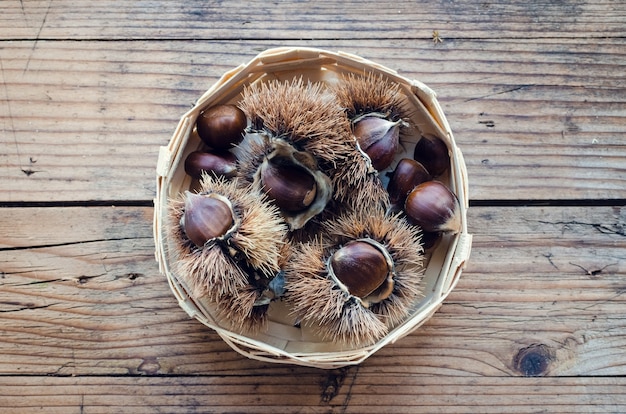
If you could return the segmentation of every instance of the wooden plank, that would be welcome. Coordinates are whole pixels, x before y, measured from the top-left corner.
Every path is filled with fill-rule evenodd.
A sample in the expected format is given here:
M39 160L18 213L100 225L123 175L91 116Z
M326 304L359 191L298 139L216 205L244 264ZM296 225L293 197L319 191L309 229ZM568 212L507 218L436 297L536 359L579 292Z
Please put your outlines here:
M149 377L32 377L26 376L0 377L1 401L4 413L40 413L45 406L45 413L129 413L136 414L201 412L206 413L292 413L298 410L309 413L478 413L524 413L539 412L562 413L620 413L626 409L626 396L623 391L626 381L623 377L575 378L456 377L452 376L425 377L410 375L382 375L363 368L351 368L347 370L301 375L294 381L293 375L239 376Z
M171 1L111 1L95 3L86 0L78 1L25 1L12 0L3 2L0 20L0 39L152 39L303 39L351 38L356 39L431 39L433 30L439 30L442 38L535 38L558 37L565 38L610 37L623 37L626 33L623 23L626 16L624 3L616 0L549 2L484 2L462 1L450 2L442 0L423 2L417 7L413 1L345 1L291 2L269 3L262 1L232 1L227 3Z
M432 376L624 376L626 372L625 239L626 207L572 208L482 208L470 209L470 232L475 235L471 260L458 285L435 316L413 334L379 351L362 365L362 369L378 374ZM180 309L164 277L158 274L151 237L151 208L94 207L86 208L3 208L0 220L0 375L256 375L260 376L307 375L319 371L248 360L231 350L219 337ZM40 226L58 221L64 225Z
M623 84L625 39L538 40L533 42L514 40L450 40L438 45L425 41L395 40L386 44L373 40L308 42L267 42L259 41L197 42L185 41L87 42L26 41L4 42L0 52L0 119L3 132L0 136L0 202L115 200L151 200L154 196L154 173L159 146L167 144L181 115L222 73L250 59L262 49L279 45L307 45L359 54L424 82L436 90L466 160L470 179L470 198L487 200L626 199L626 155L626 90Z

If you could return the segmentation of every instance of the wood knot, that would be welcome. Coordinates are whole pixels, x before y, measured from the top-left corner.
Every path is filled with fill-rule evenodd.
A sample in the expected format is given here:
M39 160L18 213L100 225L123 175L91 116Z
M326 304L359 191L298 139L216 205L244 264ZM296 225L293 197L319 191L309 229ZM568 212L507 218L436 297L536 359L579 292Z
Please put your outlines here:
M143 276L143 274L134 272L129 272L131 273L127 273L126 276L131 281L136 279L142 276Z
M138 366L137 371L144 374L151 375L156 375L161 368L161 367L156 357L149 357L142 360L142 363Z
M514 368L526 377L532 377L541 376L545 374L552 359L553 359L551 351L548 346L541 344L534 344L524 348L520 349L513 359Z
M321 398L323 403L329 403L334 397L338 395L346 377L348 369L347 366L339 369L333 370L329 372L322 386L322 391Z

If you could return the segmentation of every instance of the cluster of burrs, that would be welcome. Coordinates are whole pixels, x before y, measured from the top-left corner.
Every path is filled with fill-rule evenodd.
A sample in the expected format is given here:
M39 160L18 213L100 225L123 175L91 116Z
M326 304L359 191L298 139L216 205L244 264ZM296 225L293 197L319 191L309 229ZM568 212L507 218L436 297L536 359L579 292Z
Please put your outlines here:
M340 341L350 346L372 345L405 320L421 294L425 252L442 232L459 232L458 200L448 187L435 179L449 168L448 148L440 138L420 134L410 122L411 111L399 86L379 75L345 75L332 84L305 82L301 78L290 81L262 81L246 86L236 104L210 106L199 113L194 131L204 146L186 156L185 171L197 182L196 191L189 191L170 201L167 229L176 255L175 274L188 286L194 296L206 299L230 328L243 333L264 329L272 301L285 301L296 323L312 328L325 340ZM411 134L420 136L413 159L403 158L403 137ZM382 176L389 178L384 186Z

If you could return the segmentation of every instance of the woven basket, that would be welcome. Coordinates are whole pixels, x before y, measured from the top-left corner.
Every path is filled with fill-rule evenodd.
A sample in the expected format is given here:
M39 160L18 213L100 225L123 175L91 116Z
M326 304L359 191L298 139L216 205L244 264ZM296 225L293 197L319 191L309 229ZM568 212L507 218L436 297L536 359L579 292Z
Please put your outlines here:
M385 67L354 55L309 48L279 48L265 51L247 63L228 72L200 98L195 106L183 116L169 144L160 148L158 163L154 221L154 232L157 261L180 305L189 315L217 332L233 349L250 358L266 361L324 368L335 368L360 363L384 346L394 342L416 329L433 315L456 284L469 256L472 237L467 231L466 214L468 205L466 168L461 152L456 146L451 130L433 91L419 81L408 79ZM298 77L315 82L331 82L348 73L360 74L371 72L398 84L413 108L412 121L420 126L421 132L433 134L445 140L451 150L451 168L448 174L441 178L457 196L461 203L462 231L454 235L445 235L427 256L423 281L424 295L414 304L409 317L376 343L366 347L352 348L319 337L305 326L296 325L288 307L279 300L270 304L268 329L257 334L246 336L230 331L228 321L220 320L211 304L190 294L190 290L172 270L172 261L164 224L167 219L167 200L190 188L192 181L184 172L183 165L186 155L202 146L201 142L193 132L195 121L203 108L219 104L236 103L244 87L255 82L273 79L288 81ZM412 154L415 142L403 142L403 147Z

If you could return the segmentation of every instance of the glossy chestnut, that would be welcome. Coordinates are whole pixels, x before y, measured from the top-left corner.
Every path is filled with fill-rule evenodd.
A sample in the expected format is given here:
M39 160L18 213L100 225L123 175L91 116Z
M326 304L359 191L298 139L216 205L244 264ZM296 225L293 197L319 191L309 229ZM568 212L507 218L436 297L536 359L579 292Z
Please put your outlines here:
M234 224L234 219L231 204L226 198L213 194L199 194L186 191L184 212L180 223L187 238L198 247L201 248L209 241L216 238L222 237L227 234Z
M389 167L393 161L399 148L399 138L401 121L392 122L386 119L375 116L367 116L355 122L353 132L361 150L370 158L372 166L379 172Z
M292 164L277 164L271 162L263 164L261 171L261 182L265 192L275 203L280 209L290 212L297 212L305 209L311 205L315 199L316 195L316 183L314 177L307 171L303 168Z
M410 222L421 227L424 232L445 232L458 233L461 229L461 218L459 201L455 194L450 191L446 186L437 181L428 181L419 185L410 192L405 202L404 210Z
M425 134L417 143L414 150L414 159L422 164L433 177L437 177L444 173L449 168L450 160L448 148L443 140L433 135Z
M390 178L387 188L390 198L391 203L394 205L403 205L408 194L418 185L431 179L430 175L424 166L420 163L412 159L406 158L402 158L398 163Z
M236 163L236 157L231 152L222 150L220 151L216 150L211 152L199 151L192 152L186 157L184 165L185 172L193 178L200 179L203 173L209 173L216 177L220 177L231 178L237 174Z
M329 267L331 277L335 277L348 291L352 295L362 299L366 298L374 293L383 293L386 298L393 288L392 277L393 264L383 247L372 241L356 240L348 243L336 251L330 258ZM382 288L388 292L380 292Z
M240 143L243 139L244 135L244 131L247 125L247 119L243 111L234 105L216 105L205 110L199 115L196 124L198 135L205 144L214 149L228 149Z

